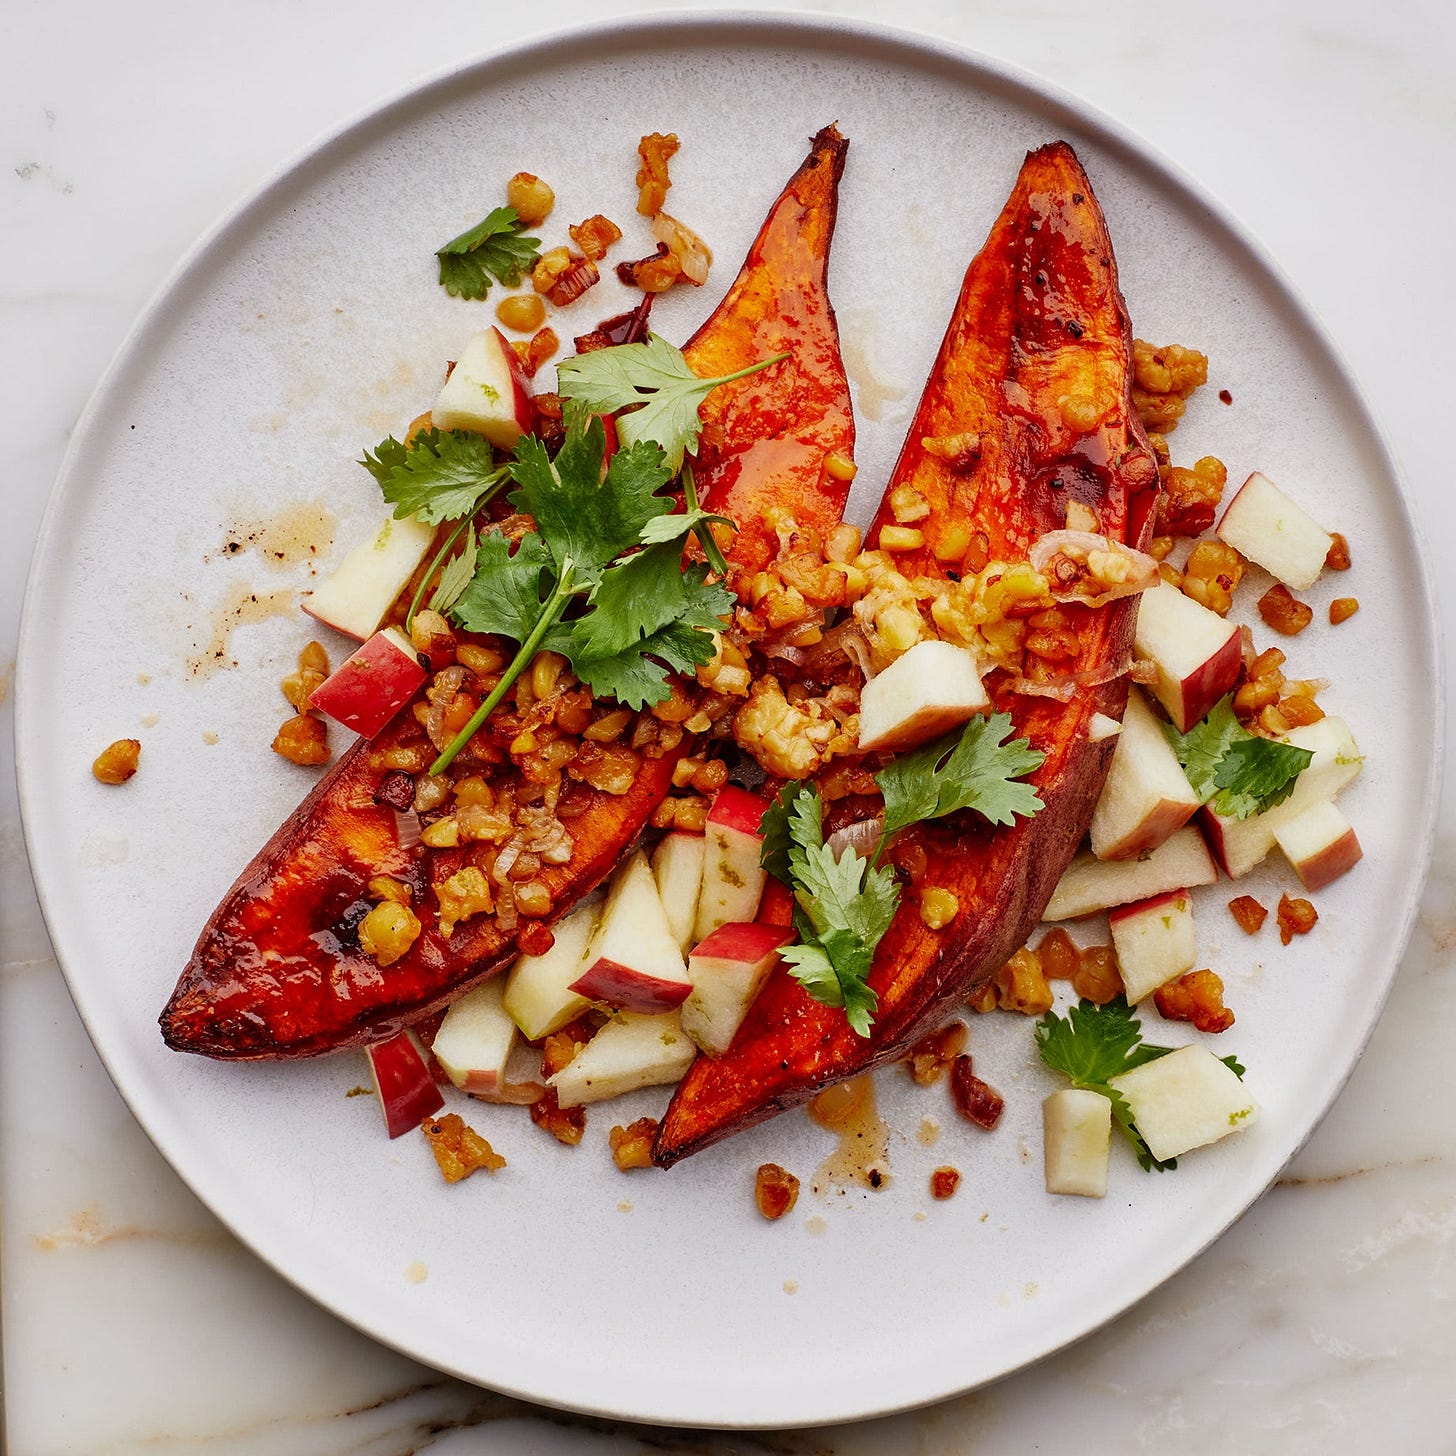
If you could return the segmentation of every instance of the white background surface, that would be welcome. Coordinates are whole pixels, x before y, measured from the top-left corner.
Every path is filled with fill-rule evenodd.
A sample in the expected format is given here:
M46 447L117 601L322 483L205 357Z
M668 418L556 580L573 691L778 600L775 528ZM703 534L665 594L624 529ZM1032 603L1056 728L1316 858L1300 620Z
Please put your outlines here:
M353 1334L289 1290L223 1233L152 1152L109 1086L73 1014L29 893L7 768L0 912L0 1056L5 1394L14 1452L180 1450L251 1452L638 1451L646 1434L549 1417L441 1379ZM1071 1450L1092 1423L1113 1449L1350 1449L1449 1450L1453 1398L1446 1374L1456 1345L1450 1241L1456 1222L1446 1057L1456 925L1446 828L1422 919L1384 1023L1344 1098L1284 1179L1209 1255L1115 1325L1062 1356L988 1391L886 1424L792 1437L685 1437L679 1450ZM179 253L219 212L320 131L399 86L481 48L531 32L545 16L503 18L478 5L439 4L408 20L384 5L259 4L211 14L158 0L118 13L87 5L10 6L0 26L0 405L11 456L3 476L0 667L8 669L28 545L71 425L131 320ZM1139 129L1245 217L1298 282L1352 360L1401 456L1438 565L1450 527L1443 368L1456 313L1447 260L1455 212L1446 175L1456 128L1456 28L1438 5L1222 6L1192 15L1163 7L904 5L887 17L868 4L841 8L927 29L1048 75ZM564 4L549 19L599 18L607 7ZM531 1324L549 1340L549 1312Z

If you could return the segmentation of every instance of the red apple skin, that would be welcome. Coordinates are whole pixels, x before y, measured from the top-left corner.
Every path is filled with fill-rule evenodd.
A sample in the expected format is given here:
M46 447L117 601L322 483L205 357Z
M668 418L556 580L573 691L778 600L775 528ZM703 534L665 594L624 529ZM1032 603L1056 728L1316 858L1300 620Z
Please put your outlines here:
M420 1123L444 1107L444 1099L431 1076L424 1058L408 1032L401 1031L387 1041L370 1046L367 1050L385 1119L388 1135L392 1139L419 1127Z
M794 939L793 929L755 922L738 922L723 925L708 935L690 954L689 963L710 960L754 966L766 956L780 949Z
M415 655L405 652L387 629L374 634L313 692L310 699L311 706L368 739L378 734L425 683L426 674Z
M1108 912L1109 922L1119 921L1133 915L1151 911L1162 905L1180 900L1186 900L1190 898L1188 889L1174 889L1144 900L1112 908Z
M1218 818L1206 804L1197 811L1196 824L1202 835L1206 845L1221 873L1230 878L1235 878L1229 866L1225 848L1223 828Z
M1186 732L1206 715L1236 684L1242 664L1241 634L1235 626L1223 647L1180 684L1181 699L1183 710L1182 721L1177 724L1180 732Z
M618 1008L649 1014L671 1010L681 1005L692 992L691 981L667 981L601 956L568 989L592 1000L604 1001Z
M760 839L760 823L770 806L769 800L729 784L718 791L708 815L708 822Z
M1136 859L1160 846L1188 821L1198 806L1163 799L1157 808L1143 820L1136 830L1107 849L1100 857L1107 860L1120 861Z
M1348 871L1362 858L1362 850L1354 829L1350 829L1308 859L1293 865L1304 888L1313 891L1321 889Z
M507 363L513 388L513 408L515 417L524 434L534 431L538 416L531 385L516 351L497 327L492 326L491 330Z

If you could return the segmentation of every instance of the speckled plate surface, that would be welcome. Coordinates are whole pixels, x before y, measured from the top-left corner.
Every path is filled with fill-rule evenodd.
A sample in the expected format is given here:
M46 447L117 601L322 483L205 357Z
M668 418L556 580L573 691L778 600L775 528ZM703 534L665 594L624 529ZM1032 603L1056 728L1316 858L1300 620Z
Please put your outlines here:
M483 1384L563 1407L690 1425L786 1425L868 1416L944 1397L1018 1368L1102 1324L1181 1267L1254 1201L1313 1129L1362 1051L1394 972L1429 855L1442 690L1428 580L1390 459L1339 359L1259 250L1191 185L1113 124L1018 73L931 42L861 25L766 17L662 18L556 37L463 67L357 120L284 171L193 250L136 328L79 426L37 547L22 636L16 724L29 849L48 923L80 1011L122 1094L177 1171L258 1255L343 1318L419 1359ZM990 1137L956 1121L942 1088L918 1089L893 1069L877 1081L889 1138L887 1187L808 1187L835 1140L795 1113L660 1174L615 1171L605 1129L663 1106L651 1092L593 1111L582 1147L559 1148L515 1109L475 1106L471 1118L510 1159L505 1173L446 1188L420 1139L387 1142L357 1054L292 1066L225 1066L167 1052L154 1020L211 907L308 786L267 747L285 709L276 685L311 632L292 606L309 575L362 537L379 504L356 456L430 403L443 363L489 311L445 296L433 280L431 251L494 204L505 176L523 166L549 178L560 200L545 237L595 210L632 222L634 143L645 130L677 131L672 208L710 241L719 261L706 289L664 298L655 326L680 339L710 310L811 133L833 119L851 140L831 277L859 408L860 511L885 478L968 261L1000 208L1024 151L1059 135L1077 146L1107 212L1137 333L1205 349L1213 377L1173 439L1176 459L1218 453L1236 479L1260 467L1356 543L1356 570L1309 593L1321 624L1329 597L1354 592L1362 612L1337 632L1320 624L1289 645L1291 672L1332 678L1326 706L1346 717L1371 759L1344 801L1367 850L1360 869L1319 895L1320 926L1290 948L1236 931L1219 888L1198 901L1203 957L1223 974L1239 1023L1222 1041L1245 1062L1264 1117L1247 1132L1153 1177L1116 1147L1107 1200L1049 1199L1041 1189L1039 1103L1054 1082L1035 1065L1029 1023L995 1016L972 1027L977 1067L1008 1099L1004 1124ZM772 1158L807 1184L794 1215L770 1227L752 1209L752 1170ZM99 787L86 770L100 746L121 735L144 740L142 772L122 791ZM565 316L563 336L589 327L618 303L606 285ZM1240 885L1270 904L1292 877L1268 865ZM957 1198L933 1204L927 1177L941 1163L964 1174Z

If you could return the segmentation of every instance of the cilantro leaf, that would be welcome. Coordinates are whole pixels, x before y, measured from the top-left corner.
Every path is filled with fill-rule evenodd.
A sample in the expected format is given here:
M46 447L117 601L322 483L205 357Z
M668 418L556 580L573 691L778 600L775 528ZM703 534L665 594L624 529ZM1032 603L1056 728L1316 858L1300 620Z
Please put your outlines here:
M1313 752L1251 734L1237 721L1230 695L1221 700L1203 720L1182 735L1171 723L1162 726L1196 795L1224 816L1243 820L1285 800L1293 791L1296 780L1313 759Z
M648 522L642 532L641 540L646 544L655 544L679 540L690 533L697 532L701 536L712 523L724 524L736 530L735 523L728 517L711 513L699 506L688 510L661 515Z
M442 614L449 612L459 600L473 580L476 571L478 551L473 524L468 526L463 546L459 554L449 560L441 569L438 581L428 604L430 610Z
M625 446L650 441L660 446L673 473L681 468L685 453L695 454L702 427L699 405L718 386L746 376L788 357L784 353L726 375L705 379L694 374L681 351L656 334L649 334L647 341L594 350L563 361L558 365L558 389L578 410L617 415L618 437Z
M605 434L601 419L593 418L568 430L566 439L553 462L537 438L523 436L510 472L518 487L509 497L516 508L531 515L558 568L568 556L575 564L578 583L592 587L610 562L640 541L647 523L671 510L672 502L656 493L671 479L660 449L648 444L615 451L604 478L601 467L605 451Z
M823 840L823 805L817 788L806 782L787 786L762 820L765 841L760 859L794 891L799 942L782 952L791 972L809 994L826 1005L843 1008L851 1028L861 1037L869 1036L878 999L868 982L876 947L893 921L900 893L891 871L876 867L849 848L837 860Z
M460 626L474 632L499 634L519 643L524 642L539 619L543 603L542 580L552 565L540 537L530 533L522 538L513 553L510 541L495 527L482 535L477 548L477 565L473 578L456 603L451 614Z
M1040 767L1046 757L1024 738L1003 742L1013 728L1009 714L973 718L967 725L922 748L900 755L875 777L885 799L884 839L912 823L942 817L965 808L973 808L994 825L1010 824L1016 815L1032 818L1043 806L1033 786L1016 780Z
M1109 1084L1112 1078L1170 1053L1175 1049L1143 1043L1140 1023L1124 998L1120 996L1101 1006L1085 999L1069 1009L1065 1019L1048 1010L1036 1023L1035 1036L1042 1064L1067 1077L1073 1086L1099 1093L1110 1100L1114 1119L1132 1146L1144 1170L1177 1168L1176 1159L1155 1160L1137 1129L1125 1098Z
M439 264L439 281L452 296L472 300L486 298L493 279L506 286L515 286L539 258L539 238L523 236L523 225L512 207L499 207L492 210L482 221L442 246L436 253Z
M380 484L385 501L394 505L394 518L416 517L426 525L436 525L473 514L506 480L505 468L496 466L492 447L483 437L467 432L452 433L430 429L419 432L406 445L389 436L378 445L372 457L367 450L360 462Z

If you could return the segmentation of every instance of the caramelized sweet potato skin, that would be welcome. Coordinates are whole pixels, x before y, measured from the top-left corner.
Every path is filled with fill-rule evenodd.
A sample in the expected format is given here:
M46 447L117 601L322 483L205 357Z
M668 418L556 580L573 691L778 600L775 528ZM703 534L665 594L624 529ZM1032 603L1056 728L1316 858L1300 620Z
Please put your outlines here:
M1064 525L1068 499L1094 509L1105 534L1144 547L1157 488L1156 465L1130 404L1131 335L1105 222L1071 148L1059 142L1031 154L985 246L972 265L889 487L912 484L931 504L922 551L901 554L898 565L907 576L945 574L933 550L943 531L956 522L987 534L992 559L1019 561L1039 534ZM1070 702L1012 694L996 673L988 680L997 706L1047 759L1032 777L1045 806L1034 818L994 831L970 812L907 829L906 838L924 847L928 869L920 888L942 886L956 895L960 910L947 928L930 930L908 893L877 953L870 981L880 1000L871 1038L857 1038L840 1012L811 999L783 968L769 980L730 1050L715 1061L701 1056L680 1085L660 1128L653 1156L663 1166L807 1099L822 1087L896 1058L984 985L1031 930L1088 825L1116 740L1088 741L1088 720L1098 712L1120 719L1128 688L1125 674L1076 690ZM1072 607L1081 645L1074 672L1128 661L1137 601L1126 599L1099 609ZM923 446L923 439L969 433L980 436L975 459L950 462ZM1101 420L1089 431L1081 398L1098 400ZM893 517L883 505L866 543Z
M373 1041L424 1017L511 963L517 942L488 922L465 921L447 941L434 928L434 887L464 863L463 851L406 852L399 847L392 810L373 801L382 778L381 753L411 728L407 710L371 743L357 742L337 763L243 872L205 927L159 1022L171 1047L229 1060L306 1057ZM685 350L696 371L730 372L787 347L798 357L714 393L694 473L703 495L742 526L726 551L732 568L755 570L776 543L761 517L765 503L790 504L808 520L835 524L843 508L848 484L824 476L821 459L830 451L853 452L851 404L825 284L838 184L847 145L832 126L815 137L808 157L771 210L735 284ZM625 796L593 792L585 813L571 824L576 849L568 865L542 869L558 918L606 877L637 837L670 787L672 770L687 745L647 761ZM429 910L418 942L398 961L383 970L359 949L353 930L368 905L367 881L381 873L404 880Z

